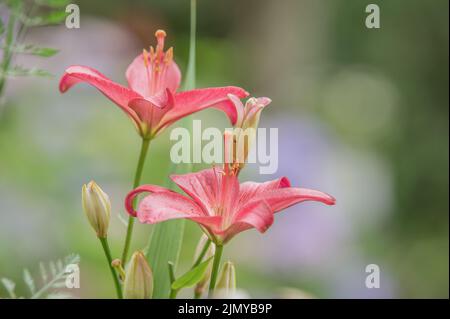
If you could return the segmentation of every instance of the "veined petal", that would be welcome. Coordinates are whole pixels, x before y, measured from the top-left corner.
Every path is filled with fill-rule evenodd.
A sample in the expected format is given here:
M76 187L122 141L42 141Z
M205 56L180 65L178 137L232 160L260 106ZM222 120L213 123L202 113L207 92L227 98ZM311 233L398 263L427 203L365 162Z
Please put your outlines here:
M253 182L245 182L240 185L240 198L239 200L242 205L244 205L262 193L282 188L290 187L291 185L289 180L286 176L278 179L261 183Z
M249 203L238 212L236 216L232 222L229 226L224 225L222 226L227 228L217 231L215 235L222 243L226 243L233 237L237 234L246 230L253 228L255 228L262 233L266 231L270 227L274 221L273 212L267 203L262 200L261 201Z
M276 212L280 211L295 204L306 201L316 201L321 202L328 205L334 205L335 201L334 197L325 193L315 190L300 188L286 187L278 189L271 190L259 193L252 201L257 201L262 200L266 201L273 211Z
M136 197L137 196L142 193L148 193L169 192L174 192L169 189L160 186L154 185L142 185L129 192L127 195L125 199L125 207L128 213L132 216L136 217L136 212L133 207L133 203Z
M187 194L197 202L209 215L213 215L213 208L216 204L219 194L219 177L221 180L222 174L212 167L211 169L206 169L198 172L179 175L171 175L170 178Z
M207 108L213 107L224 111L233 125L237 119L237 113L235 105L228 99L228 94L233 94L240 98L248 96L248 92L238 87L229 86L227 87L198 89L182 92L175 94L175 104L173 108L165 114L159 126L159 131L184 117Z
M274 220L273 212L270 206L263 200L256 202L252 202L248 204L241 208L234 221L234 225L235 224L243 223L255 228L262 233L266 231L272 224Z
M135 216L143 223L153 224L172 219L185 218L196 222L210 229L216 229L220 226L222 218L219 216L208 216L203 211L194 201L182 195L165 188L154 185L144 185L134 190L127 195L126 201L126 208L130 215ZM134 198L142 192L150 192L152 193L141 200L136 213L132 206Z
M154 135L154 128L157 127L161 119L168 110L172 107L173 103L173 96L171 92L167 89L163 97L160 95L144 98L138 98L134 99L129 102L129 107L136 112L140 120L140 121L144 123L142 131L144 135Z
M133 119L138 125L139 121L136 113L127 106L130 100L141 97L139 94L121 85L112 81L96 70L88 67L76 65L77 66L72 66L66 69L64 74L60 80L59 87L60 92L64 93L74 85L81 82L85 82L95 87L107 97L115 103Z
M244 117L245 113L244 106L240 99L241 98L239 98L233 94L228 94L228 96L232 103L235 105L237 116L236 122L233 124L237 127L241 127Z
M151 88L155 88L155 90L164 92L163 91L168 88L171 92L175 92L179 87L181 80L181 73L177 64L173 61L168 62L169 64L164 68L163 73L159 75L157 88L154 84L152 87L152 82L157 78L151 74L155 71L153 64L144 62L145 56L142 54L136 57L126 70L126 77L130 88L139 93L143 96L148 97L154 94Z

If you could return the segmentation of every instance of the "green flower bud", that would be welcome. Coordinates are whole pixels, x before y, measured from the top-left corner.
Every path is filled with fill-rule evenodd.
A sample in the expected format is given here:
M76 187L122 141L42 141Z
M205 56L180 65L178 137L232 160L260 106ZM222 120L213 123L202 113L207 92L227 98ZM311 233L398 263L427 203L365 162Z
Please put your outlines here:
M110 219L111 206L109 197L93 180L86 185L85 183L82 188L82 203L83 209L87 217L89 222L93 228L99 238L106 238Z
M127 266L125 274L125 278L123 286L123 293L125 299L150 299L152 295L153 289L153 276L152 271L142 251L138 251L133 254L129 263Z

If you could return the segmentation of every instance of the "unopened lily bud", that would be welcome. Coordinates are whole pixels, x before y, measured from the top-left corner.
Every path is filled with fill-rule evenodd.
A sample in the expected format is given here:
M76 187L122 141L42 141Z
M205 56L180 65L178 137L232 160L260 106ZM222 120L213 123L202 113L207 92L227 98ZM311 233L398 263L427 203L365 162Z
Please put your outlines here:
M216 287L216 296L220 296L222 298L232 298L236 293L236 277L235 268L233 262L228 261L223 265Z
M99 238L106 238L110 219L111 206L109 197L93 180L86 185L85 183L82 188L82 203L83 209L87 217L89 222L93 228Z
M261 112L267 105L271 103L271 99L264 97L259 98L252 98L248 99L245 105L244 110L244 118L241 127L244 129L250 128L257 129Z
M237 119L234 131L234 146L233 151L234 159L233 163L239 164L240 169L244 166L251 150L252 145L256 137L256 133L259 123L260 115L262 111L267 105L271 103L271 99L265 97L255 98L253 97L248 99L244 106L240 99L235 96L230 94L228 96L235 106L237 111Z
M150 267L142 251L138 251L133 254L129 263L126 269L125 278L123 286L123 293L125 299L150 299L152 295L153 289L153 275Z
M195 287L195 294L199 296L201 296L205 290L208 282L211 276L212 268L212 262L208 263L208 267L205 272L203 278L199 281ZM201 238L200 239L195 252L194 259L194 263L198 259L204 248L208 240L207 236L203 234ZM214 245L210 243L206 252L203 257L201 261L204 261L212 257L215 253L215 245Z

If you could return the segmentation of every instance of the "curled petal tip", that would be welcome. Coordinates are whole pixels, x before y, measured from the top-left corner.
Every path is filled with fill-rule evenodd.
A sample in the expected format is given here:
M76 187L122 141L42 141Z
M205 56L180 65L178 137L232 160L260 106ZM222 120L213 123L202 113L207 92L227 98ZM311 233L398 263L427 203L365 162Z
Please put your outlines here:
M320 199L318 200L327 205L328 205L332 206L336 204L336 198L326 193L323 193Z
M328 196L330 197L330 201L329 205L335 205L336 204L336 200L333 196L329 195Z
M279 185L280 188L291 187L291 185L290 181L287 177L283 176L280 180Z

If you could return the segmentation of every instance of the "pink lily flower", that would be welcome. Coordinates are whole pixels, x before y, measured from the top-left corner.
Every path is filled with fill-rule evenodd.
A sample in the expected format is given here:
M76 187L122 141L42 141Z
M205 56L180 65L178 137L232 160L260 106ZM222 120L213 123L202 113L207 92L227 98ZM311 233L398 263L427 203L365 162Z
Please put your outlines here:
M249 182L239 183L236 171L225 165L223 169L213 168L182 175L172 175L171 178L188 196L183 195L162 187L154 185L143 185L135 189L128 194L125 201L125 205L129 214L138 218L141 223L153 224L172 219L183 218L191 220L199 224L208 236L218 245L222 245L230 240L234 235L254 227L263 234L272 224L274 220L274 214L290 206L306 201L316 201L331 205L335 205L335 199L331 196L322 192L308 189L291 187L289 180L285 177L263 183ZM152 193L140 201L136 212L132 205L135 197L144 192Z
M184 117L209 107L213 107L224 111L234 126L238 118L238 112L235 105L228 98L229 93L241 98L248 96L247 92L241 88L233 86L197 89L177 93L181 80L181 73L173 58L173 47L164 52L164 41L167 34L162 30L158 30L155 34L157 41L156 49L150 46L150 51L143 50L142 54L135 58L126 71L126 76L128 83L127 87L112 81L96 70L85 66L77 65L68 67L60 80L59 89L63 94L74 85L81 82L86 82L95 87L124 111L132 120L139 134L146 139L150 139L158 135L162 130Z

